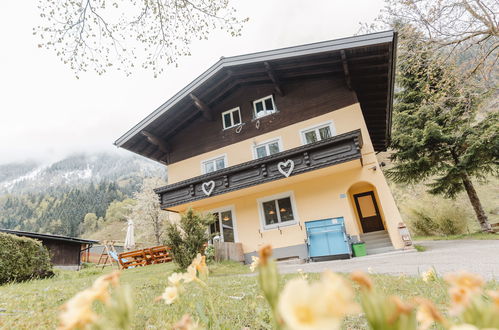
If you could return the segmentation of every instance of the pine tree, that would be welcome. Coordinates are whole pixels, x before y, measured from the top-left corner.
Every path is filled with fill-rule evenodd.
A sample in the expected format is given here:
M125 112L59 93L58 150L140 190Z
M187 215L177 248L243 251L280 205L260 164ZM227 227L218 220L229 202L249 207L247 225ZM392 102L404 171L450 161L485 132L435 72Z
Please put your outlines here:
M409 183L428 182L429 193L442 195L448 198L453 198L461 191L466 191L482 230L487 231L492 230L471 179L486 179L487 175L498 175L499 155L499 116L497 111L490 113L480 122L477 118L477 112L484 93L475 89L459 76L455 67L425 40L422 34L410 27L404 27L400 37L397 80L400 90L396 95L394 110L393 132L391 147L394 152L391 157L396 165L386 173L396 182Z

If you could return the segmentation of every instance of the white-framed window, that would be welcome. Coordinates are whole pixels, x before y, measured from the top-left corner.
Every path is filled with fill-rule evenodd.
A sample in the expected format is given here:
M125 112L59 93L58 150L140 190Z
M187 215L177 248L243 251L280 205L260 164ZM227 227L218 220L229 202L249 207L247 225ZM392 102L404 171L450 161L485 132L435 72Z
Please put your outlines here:
M255 118L260 118L271 114L276 112L277 111L274 100L272 95L270 95L263 98L253 101L254 115Z
M260 213L261 223L264 230L273 229L279 227L297 224L299 220L293 193L290 192L280 194L266 197L257 200L258 206Z
M204 174L210 173L224 168L227 167L227 159L226 155L221 155L223 156L218 156L201 162L202 172Z
M222 113L222 120L224 129L227 129L238 125L241 124L241 120L240 109L239 107L226 111Z
M253 151L254 159L256 159L272 155L279 152L283 150L281 140L280 138L276 138L278 139L274 139L257 144L253 146Z
M330 122L325 123L312 127L301 130L300 133L303 144L307 144L323 140L331 137L336 135L335 129L332 121L328 121Z
M235 210L234 206L227 206L219 209L211 210L210 213L214 216L215 220L209 227L209 233L213 236L212 240L217 238L224 242L238 242L237 231L235 214Z

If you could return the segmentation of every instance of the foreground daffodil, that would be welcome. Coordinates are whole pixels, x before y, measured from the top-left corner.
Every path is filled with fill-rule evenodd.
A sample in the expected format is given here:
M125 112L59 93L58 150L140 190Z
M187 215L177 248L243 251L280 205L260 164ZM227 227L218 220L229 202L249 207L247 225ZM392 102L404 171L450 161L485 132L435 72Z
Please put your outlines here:
M279 298L278 309L281 318L289 329L319 330L320 329L338 329L345 315L359 311L357 304L354 301L354 293L349 284L338 275L331 272L327 272L322 275L322 280L309 284L305 279L301 278L290 280L286 285Z
M178 288L174 286L169 286L168 288L167 286L164 292L160 297L161 299L165 301L165 303L169 305L173 303L178 297Z
M83 328L92 323L96 320L97 316L92 310L92 305L94 301L99 300L106 303L109 299L108 287L111 285L115 286L119 284L119 271L115 271L115 272L99 277L90 288L87 289L78 293L62 306L62 311L59 316L60 322L59 330L65 330L70 329Z
M256 256L252 256L252 261L250 265L250 271L253 272L256 270L259 264L259 258Z

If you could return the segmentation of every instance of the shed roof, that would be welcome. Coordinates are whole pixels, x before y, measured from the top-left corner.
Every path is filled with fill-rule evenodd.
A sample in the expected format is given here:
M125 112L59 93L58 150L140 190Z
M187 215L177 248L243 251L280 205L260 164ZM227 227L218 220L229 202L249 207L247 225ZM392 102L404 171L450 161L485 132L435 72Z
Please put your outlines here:
M380 32L291 47L236 56L221 59L115 141L115 145L160 162L167 163L167 152L146 135L152 135L167 143L170 137L187 126L189 122L200 115L200 109L194 105L193 96L208 105L218 104L233 89L241 85L272 81L275 75L283 82L304 78L338 74L347 75L357 95L363 111L375 150L385 150L390 140L394 76L395 54L397 35L394 31ZM268 74L270 66L273 74Z
M0 229L0 232L26 237L38 239L57 240L77 243L84 244L94 244L99 242L99 241L65 236L57 235L46 234L15 230L5 229Z

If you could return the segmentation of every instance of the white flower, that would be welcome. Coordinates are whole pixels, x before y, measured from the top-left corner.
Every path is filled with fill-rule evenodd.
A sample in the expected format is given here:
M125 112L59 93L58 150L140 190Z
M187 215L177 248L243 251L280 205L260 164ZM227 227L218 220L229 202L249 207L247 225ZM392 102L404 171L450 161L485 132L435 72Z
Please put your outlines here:
M278 308L280 315L289 329L317 330L320 329L339 329L343 318L347 314L357 311L357 306L354 301L354 293L349 284L338 275L331 272L325 272L320 281L310 284L303 278L291 279L285 286L280 296L278 304Z
M178 298L178 291L177 287L173 286L169 286L168 288L167 286L164 292L160 297L160 298L164 300L166 304L170 305L171 304Z
M250 265L250 271L253 272L255 271L259 264L259 258L256 256L252 256L252 263Z
M184 278L183 274L179 273L172 273L168 278L169 283L174 286L176 286L178 287L181 283L182 280L184 280Z
M437 275L434 269L432 267L425 272L424 271L421 275L423 281L427 283L431 281L435 281L437 279Z

